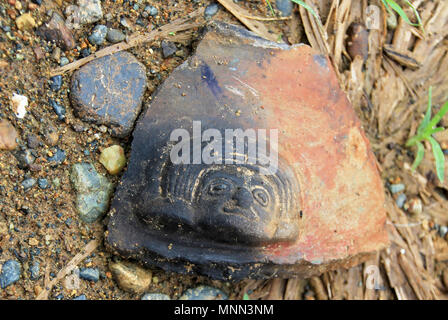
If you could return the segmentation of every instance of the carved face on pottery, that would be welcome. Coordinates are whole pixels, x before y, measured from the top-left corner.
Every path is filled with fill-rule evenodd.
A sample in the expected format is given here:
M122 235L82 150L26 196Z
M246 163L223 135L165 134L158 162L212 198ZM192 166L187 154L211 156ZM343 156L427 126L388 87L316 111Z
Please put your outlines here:
M140 212L140 217L150 225L156 221L163 228L169 229L179 225L203 236L221 242L245 243L254 245L282 241L292 241L297 238L299 230L298 224L299 208L297 199L298 185L291 170L284 167L274 175L265 175L260 173L260 167L251 165L174 165L168 162L162 172L160 195L147 206L145 212Z

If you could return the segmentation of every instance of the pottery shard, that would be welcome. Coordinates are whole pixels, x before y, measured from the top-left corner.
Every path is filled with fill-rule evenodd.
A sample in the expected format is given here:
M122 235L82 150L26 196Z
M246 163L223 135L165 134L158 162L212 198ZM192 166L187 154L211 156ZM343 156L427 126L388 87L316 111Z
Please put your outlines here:
M135 259L147 266L154 266L181 273L202 274L219 279L287 277L309 277L333 269L352 266L363 261L388 243L385 227L386 220L383 185L368 141L349 101L341 89L329 59L306 45L289 46L266 41L236 26L215 22L208 27L193 56L174 71L158 89L134 130L130 160L111 205L106 242L112 250L123 257ZM247 133L241 148L224 146L229 128ZM259 145L257 160L246 153L256 140ZM263 145L270 155L277 155L275 162L263 162ZM206 157L218 155L212 162Z
M145 68L133 55L127 52L120 52L115 54L103 57L90 62L74 73L72 79L70 97L74 110L78 117L85 121L103 124L111 128L113 136L122 137L128 136L131 131L135 121L140 112L143 97L147 83Z
M0 121L0 150L12 150L16 148L17 144L16 140L18 136L16 130L13 125L11 125L9 121L3 119L1 120Z
M48 41L55 42L59 47L65 51L69 50L74 48L76 43L71 30L66 26L64 20L58 13L54 12L52 15L52 17L48 23L44 24L38 29L37 34L41 37Z

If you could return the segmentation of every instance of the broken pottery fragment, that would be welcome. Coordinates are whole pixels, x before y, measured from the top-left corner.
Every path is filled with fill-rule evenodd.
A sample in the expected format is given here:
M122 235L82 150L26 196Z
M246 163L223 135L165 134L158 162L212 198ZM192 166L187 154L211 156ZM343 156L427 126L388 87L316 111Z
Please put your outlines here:
M262 278L299 276L308 277L332 269L351 266L364 260L387 244L383 187L369 143L346 96L340 87L329 60L306 45L289 46L266 41L236 26L215 22L208 27L194 55L174 71L160 87L148 104L147 112L141 116L134 131L130 161L111 205L106 242L111 249L123 257L138 260L143 264L181 273L197 273L220 279ZM247 138L242 150L233 145L233 137L225 132L238 129L246 130ZM257 145L256 162L250 150L256 139ZM181 140L189 143L180 148Z

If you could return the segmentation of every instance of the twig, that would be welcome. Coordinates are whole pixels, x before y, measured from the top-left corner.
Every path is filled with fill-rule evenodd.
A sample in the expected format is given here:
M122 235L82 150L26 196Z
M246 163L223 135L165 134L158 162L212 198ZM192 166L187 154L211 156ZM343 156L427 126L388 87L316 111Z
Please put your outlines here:
M186 17L178 19L174 21L148 33L140 34L133 34L124 41L104 48L88 56L51 71L50 76L58 75L75 70L87 63L95 59L116 53L134 47L143 43L154 41L161 38L167 37L171 34L187 30L201 26L204 23L186 23L186 22L199 16L204 12L204 8L200 8Z
M45 288L42 291L36 298L36 300L47 300L49 292L50 292L55 284L69 274L76 266L93 252L97 248L99 244L99 240L91 240L85 247L82 252L76 254L70 262L63 268L59 271L55 278L48 283L45 284Z
M292 18L290 17L276 17L270 18L254 16L247 15L241 14L242 17L253 20L264 21L272 21L285 20L289 20Z

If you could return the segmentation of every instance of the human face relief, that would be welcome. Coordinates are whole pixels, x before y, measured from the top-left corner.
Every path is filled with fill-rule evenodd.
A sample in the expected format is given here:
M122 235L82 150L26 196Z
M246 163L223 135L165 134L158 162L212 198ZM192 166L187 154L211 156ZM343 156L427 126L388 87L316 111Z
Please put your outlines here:
M201 229L206 232L217 231L213 236L227 242L241 242L258 244L262 242L269 242L274 240L276 229L276 221L280 213L282 204L280 200L281 192L278 185L268 176L261 175L256 171L242 166L224 165L217 166L203 174L200 180L199 191L195 200L197 208L202 212L199 222Z

